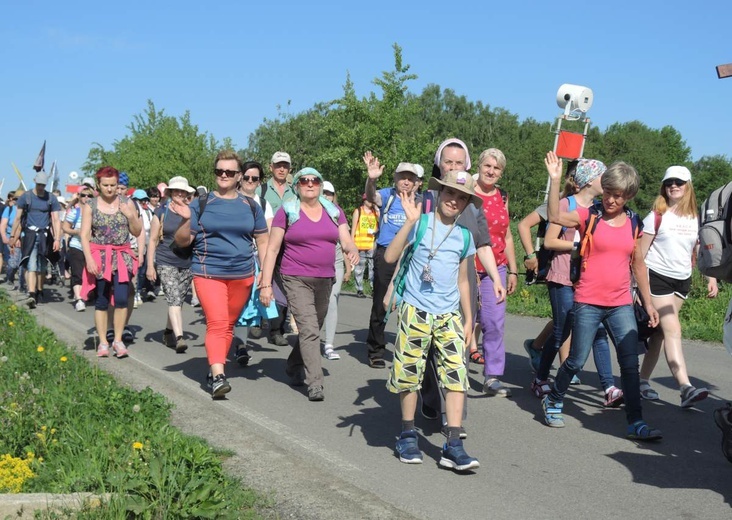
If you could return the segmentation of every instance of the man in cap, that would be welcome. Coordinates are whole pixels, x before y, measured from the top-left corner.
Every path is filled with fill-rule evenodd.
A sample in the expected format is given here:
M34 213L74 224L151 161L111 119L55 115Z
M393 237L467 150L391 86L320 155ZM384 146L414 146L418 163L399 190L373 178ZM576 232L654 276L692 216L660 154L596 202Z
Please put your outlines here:
M401 162L395 170L393 187L376 190L376 181L382 175L384 167L368 150L363 157L368 170L368 177L365 187L366 199L374 204L380 211L379 233L376 242L374 257L373 299L367 340L369 364L372 368L385 368L384 354L386 347L384 335L386 311L383 302L396 267L396 262L386 262L384 255L386 249L406 221L406 217L400 195L414 193L420 171L411 163ZM421 195L415 194L420 212L422 206Z
M276 213L283 203L296 195L292 185L290 173L291 169L291 159L289 153L278 151L273 154L269 168L272 175L266 183L262 183L256 190L256 194L265 199L272 207L272 212ZM284 338L287 307L277 303L278 317L269 321L269 342L278 346L284 346L288 345L286 338ZM250 327L250 336L257 338L261 336L261 327ZM274 281L281 288L277 269L274 274Z
M42 300L44 279L47 267L47 257L58 253L60 248L61 224L58 213L61 207L56 197L45 189L49 178L46 173L41 171L34 177L35 187L21 196L17 203L17 212L11 233L10 243L16 247L21 247L21 265L26 267L28 274L28 297L27 302L30 308L34 308ZM23 239L21 244L21 231L23 235Z

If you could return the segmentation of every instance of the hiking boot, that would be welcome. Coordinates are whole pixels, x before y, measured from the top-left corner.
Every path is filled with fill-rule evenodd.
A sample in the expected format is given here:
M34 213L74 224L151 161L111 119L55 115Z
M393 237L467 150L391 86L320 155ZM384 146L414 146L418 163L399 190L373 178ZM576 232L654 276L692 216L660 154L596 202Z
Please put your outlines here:
M277 346L287 346L288 342L286 338L280 333L275 333L268 338L268 342Z
M251 357L247 350L246 346L242 345L237 347L235 357L237 363L242 367L248 366Z
M175 348L176 346L176 341L175 336L173 331L171 330L166 329L163 334L163 338L162 343L167 347L171 348Z
M308 400L312 402L318 402L324 400L324 395L323 386L316 385L308 388Z
M421 464L423 461L423 456L418 446L418 438L416 430L409 430L401 433L396 443L395 449L400 461L407 464Z
M177 336L175 340L175 349L176 353L183 353L187 350L188 346L185 341L182 335L181 336Z
M469 456L465 451L462 440L457 439L443 445L442 455L439 464L442 467L459 471L465 471L479 468L480 464L478 459Z
M489 378L485 380L483 388L484 393L489 396L506 397L511 397L512 393L510 389L504 385L501 381L496 378Z
M542 400L542 407L544 415L544 420L547 425L554 428L563 428L565 424L562 411L563 407L563 402L557 402L551 401L549 395L546 395Z
M687 408L692 407L694 403L698 402L707 398L709 391L705 388L696 388L692 386L687 386L681 393L681 408Z
M223 398L223 396L231 391L231 387L226 378L224 374L220 374L214 377L210 373L207 377L207 384L211 390L211 394L213 399L218 399Z
M74 307L77 312L82 312L86 309L86 305L84 301L80 299L78 300L77 300Z

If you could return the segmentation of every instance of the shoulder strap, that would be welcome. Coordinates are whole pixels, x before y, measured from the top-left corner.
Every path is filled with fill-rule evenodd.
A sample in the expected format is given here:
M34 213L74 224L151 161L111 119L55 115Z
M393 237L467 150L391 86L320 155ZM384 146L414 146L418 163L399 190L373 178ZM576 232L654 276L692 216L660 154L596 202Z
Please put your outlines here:
M414 245L415 247L420 243L426 232L428 225L429 214L422 214L418 222L417 227L415 234L415 238Z
M199 194L198 200L199 202L199 210L198 221L200 224L200 221L202 217L206 207L208 201L209 193L207 192L205 193Z
M263 200L268 189L268 185L267 182L265 182L261 184L260 194L260 198Z
M507 192L503 189L502 188L498 188L499 191L503 202L504 206L507 204L508 196Z
M567 197L568 203L568 211L573 211L577 208L576 200L574 195L569 195L571 196Z
M462 233L463 237L464 246L460 258L463 259L466 257L469 249L470 243L470 233L467 228L461 226Z
M389 196L387 202L381 215L381 220L383 223L383 219L385 219L392 205L396 195L395 194L395 189L391 188Z
M661 224L662 218L663 215L661 213L654 210L654 232L655 230L654 238L655 240L655 235L657 235Z

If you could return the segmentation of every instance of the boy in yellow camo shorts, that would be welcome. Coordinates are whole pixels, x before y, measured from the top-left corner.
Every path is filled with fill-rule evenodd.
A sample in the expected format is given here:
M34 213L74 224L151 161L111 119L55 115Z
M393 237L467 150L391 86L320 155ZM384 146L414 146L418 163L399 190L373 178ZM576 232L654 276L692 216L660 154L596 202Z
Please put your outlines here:
M385 262L393 263L399 260L407 246L414 248L402 280L396 279L394 284L403 283L402 300L399 309L399 326L394 350L394 361L387 386L390 391L400 395L402 419L402 431L396 443L396 452L402 463L419 464L423 462L414 421L418 396L425 370L427 356L431 345L436 349L439 384L446 390L447 440L442 449L440 466L458 471L472 470L479 467L479 461L465 452L460 435L465 393L468 386L468 376L465 361L465 349L472 332L472 323L463 323L461 315L471 322L467 257L476 253L472 235L456 223L457 218L470 202L479 207L483 201L474 194L474 181L469 173L450 171L442 179L430 178L429 189L440 191L434 214L421 215L412 195L400 195L407 221L385 251Z

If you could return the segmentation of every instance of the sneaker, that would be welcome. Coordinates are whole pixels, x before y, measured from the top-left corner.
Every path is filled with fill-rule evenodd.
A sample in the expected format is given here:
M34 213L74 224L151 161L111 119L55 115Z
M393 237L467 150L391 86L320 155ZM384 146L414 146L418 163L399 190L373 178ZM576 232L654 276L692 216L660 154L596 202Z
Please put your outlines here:
M80 299L78 300L77 300L74 307L77 312L82 312L86 309L86 305L84 301Z
M421 464L423 461L423 456L418 446L418 439L417 432L413 430L409 430L401 433L395 445L395 449L400 461L407 464Z
M428 420L436 420L440 418L440 412L434 408L422 402L421 409L421 413L424 418Z
M200 307L200 300L196 297L192 297L191 300L191 306L195 308Z
M363 291L358 290L360 291L357 291L357 297L360 298L364 298L366 297Z
M97 357L109 357L110 352L109 347L109 345L105 343L98 345L97 354L96 352Z
M290 379L290 385L295 387L304 386L304 380L303 367L297 367L293 369L288 368L287 366L286 370L286 374Z
M268 342L277 346L285 346L289 345L287 340L283 335L279 333L275 333L269 337Z
M226 378L224 374L220 374L214 377L210 373L207 377L207 384L211 391L212 398L215 399L222 398L223 396L231 391L231 387Z
M542 400L542 407L544 415L544 421L548 426L556 428L561 428L565 426L562 410L563 408L563 402L554 402L550 400L549 395L546 395Z
M581 385L581 381L579 377L575 374L571 380L570 383L570 385L576 386L577 385Z
M35 309L37 305L36 294L34 294L28 293L26 300L25 300L27 304L30 309Z
M459 438L465 440L463 439L467 439L467 433L464 427L462 425L459 429ZM441 428L441 432L443 436L448 437L448 431L447 426L445 423Z
M251 357L246 348L246 346L242 345L237 347L235 357L236 361L240 366L244 367L248 366Z
M253 326L249 328L249 336L253 339L257 339L261 338L262 334L262 330L261 326Z
M323 401L324 397L323 386L316 385L308 388L308 400L312 402L316 402Z
M681 408L687 408L692 407L695 403L700 401L706 399L709 393L706 388L696 388L692 386L687 386L681 393Z
M439 464L442 467L452 469L456 471L465 471L479 468L480 464L478 459L469 456L464 449L462 440L454 440L443 445L442 455Z
M133 307L135 309L139 308L140 305L142 305L142 300L139 294L140 293L135 293Z
M501 381L496 378L490 378L485 380L483 387L484 393L490 396L507 397L511 397L512 393L510 389L504 385Z
M157 292L157 296L163 296L165 295L164 290L162 286L160 286Z
M604 406L611 408L616 408L620 406L624 401L624 395L622 390L614 386L612 386L605 391L605 395Z
M531 392L538 398L542 398L547 395L551 392L551 380L540 380L536 378L531 382Z
M141 297L143 301L146 301L151 302L156 300L156 294L152 291L148 291L144 293L143 293Z
M163 333L163 338L162 343L167 347L171 348L175 348L176 346L176 341L174 333L172 330L168 330L166 329Z
M537 350L532 347L534 339L526 339L523 344L524 348L527 353L529 357L529 361L531 369L536 373L539 369L542 353L540 350Z
M659 400L659 395L650 385L647 381L641 381L640 386L640 394L643 399L648 400Z
M662 434L660 430L651 428L642 419L632 424L628 425L627 432L627 438L631 440L648 441L654 441L662 439Z
M109 328L106 334L106 339L108 343L112 343L114 339L114 330Z
M177 336L175 339L175 349L176 353L183 353L187 350L188 346L185 341L182 335L181 336Z
M134 338L134 336L131 330L127 326L123 328L122 339L125 342L129 343L133 342Z
M338 360L341 358L339 354L340 353L335 352L332 345L325 345L323 353L323 357L329 360Z
M128 350L125 345L123 341L118 341L120 342L115 341L112 345L114 351L117 358L120 359L128 357Z

